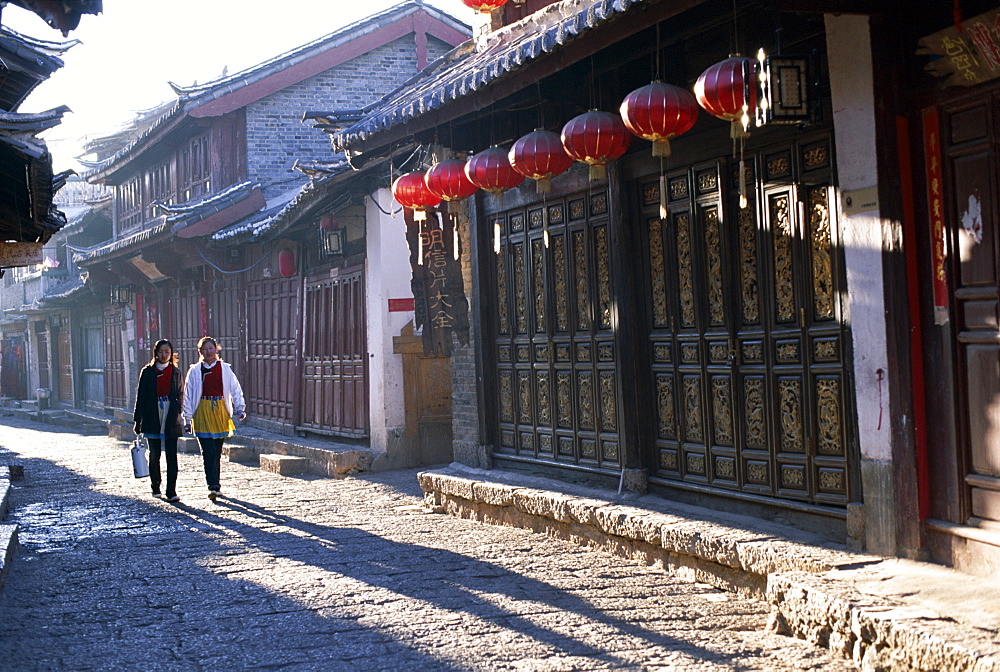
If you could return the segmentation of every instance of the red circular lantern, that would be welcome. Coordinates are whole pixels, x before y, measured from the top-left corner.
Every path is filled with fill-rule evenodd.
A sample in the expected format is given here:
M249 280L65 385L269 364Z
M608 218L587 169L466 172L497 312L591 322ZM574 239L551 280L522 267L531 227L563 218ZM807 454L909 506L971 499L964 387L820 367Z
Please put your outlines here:
M755 81L756 63L753 59L743 56L733 56L706 69L699 77L694 88L695 95L700 106L714 116L732 123L731 135L735 138L744 137L757 104L757 90Z
M465 162L457 159L451 159L434 164L426 173L424 179L426 185L430 192L445 201L455 201L469 197L477 191L477 187L468 178L465 173Z
M508 152L500 147L494 146L470 157L465 166L465 174L473 185L490 193L496 195L515 187L522 183L524 179L523 175L514 170L508 158Z
M488 13L506 4L508 0L462 0L463 4L482 13Z
M280 251L278 255L278 266L279 274L284 278L292 277L295 273L295 263L294 254L291 249L285 248Z
M625 97L620 107L620 114L625 125L632 134L653 142L652 156L670 156L670 139L685 133L692 128L697 119L699 108L695 96L685 89L661 82L654 82L633 91Z
M557 133L545 130L536 130L516 140L508 154L508 160L515 171L524 176L536 180L537 193L548 193L551 188L550 178L567 171L574 161L566 152Z
M624 154L631 142L631 136L620 116L605 111L591 110L572 119L563 126L561 138L566 153L575 160L589 164L590 168L589 174L590 180L603 179L606 175L606 164Z
M402 206L414 210L414 220L421 221L426 219L426 209L437 206L443 200L431 192L427 187L424 180L424 174L421 170L403 174L392 183L392 192L395 199Z

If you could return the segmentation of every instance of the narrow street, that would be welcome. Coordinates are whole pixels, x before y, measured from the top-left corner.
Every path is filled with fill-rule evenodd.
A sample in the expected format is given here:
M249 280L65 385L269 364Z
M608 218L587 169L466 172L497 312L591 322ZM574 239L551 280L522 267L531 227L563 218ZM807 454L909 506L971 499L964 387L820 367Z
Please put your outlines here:
M20 547L0 596L1 670L782 670L850 670L854 666L804 642L764 632L768 606L698 585L674 580L661 571L519 529L493 527L425 512L413 470L337 479L280 477L246 465L223 462L223 498L214 504L205 497L199 455L180 455L179 506L149 496L147 479L132 479L126 445L104 436L87 436L7 417L0 426L0 465L23 464L26 478L13 482L9 520L19 524Z

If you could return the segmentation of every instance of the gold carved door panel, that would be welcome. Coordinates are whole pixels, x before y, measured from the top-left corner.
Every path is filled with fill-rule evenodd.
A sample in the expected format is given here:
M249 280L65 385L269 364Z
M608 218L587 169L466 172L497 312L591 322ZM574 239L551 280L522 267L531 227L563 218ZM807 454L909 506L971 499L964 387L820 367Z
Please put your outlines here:
M747 156L745 177L749 200L747 208L738 207L739 162L700 165L667 176L669 217L659 219L659 176L640 183L641 213L647 240L645 262L650 367L656 412L652 431L655 454L653 480L826 505L843 505L852 499L854 474L850 468L843 318L838 300L844 288L834 214L830 207L832 171L829 137Z
M569 196L489 216L489 221L500 228L500 246L495 258L495 297L498 433L497 454L517 459L568 464L599 469L620 469L620 417L617 363L612 325L612 291L610 275L607 192L599 191Z

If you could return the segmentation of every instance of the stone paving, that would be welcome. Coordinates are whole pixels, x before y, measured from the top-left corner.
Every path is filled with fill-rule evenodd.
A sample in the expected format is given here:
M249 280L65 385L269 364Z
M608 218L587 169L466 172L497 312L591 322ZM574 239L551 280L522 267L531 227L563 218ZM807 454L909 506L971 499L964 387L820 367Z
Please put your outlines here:
M19 524L20 547L0 596L0 670L608 670L852 670L854 665L806 642L765 631L768 605L670 577L655 568L531 532L428 513L413 470L340 478L286 477L241 464L223 462L223 498L212 504L205 495L199 456L180 454L179 506L151 498L147 481L131 477L127 443L16 419L0 417L0 465L23 464L26 478L12 484L10 520Z

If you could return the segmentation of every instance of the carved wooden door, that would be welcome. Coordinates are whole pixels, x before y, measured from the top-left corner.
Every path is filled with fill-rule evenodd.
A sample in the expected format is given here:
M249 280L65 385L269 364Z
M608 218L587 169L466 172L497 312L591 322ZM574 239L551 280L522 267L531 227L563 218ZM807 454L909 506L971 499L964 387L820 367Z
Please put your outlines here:
M338 275L308 279L305 289L303 359L301 427L310 431L353 437L368 436L368 380L365 296L362 266L338 272Z
M612 324L612 288L609 257L608 194L601 188L592 192L557 198L488 216L501 232L500 252L495 256L495 320L496 402L498 406L497 455L599 470L620 470L620 419L617 362Z
M844 287L832 197L830 139L824 137L747 156L748 207L738 207L739 162L706 163L667 176L669 217L659 219L659 175L639 183L641 217L646 234L645 271L653 417L654 472L651 479L696 490L720 490L821 505L844 505L854 497L848 402L849 389L844 367L845 343L840 301Z

